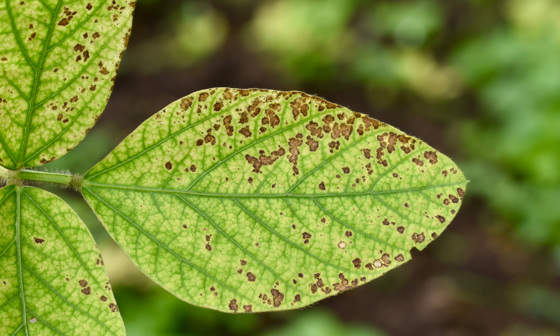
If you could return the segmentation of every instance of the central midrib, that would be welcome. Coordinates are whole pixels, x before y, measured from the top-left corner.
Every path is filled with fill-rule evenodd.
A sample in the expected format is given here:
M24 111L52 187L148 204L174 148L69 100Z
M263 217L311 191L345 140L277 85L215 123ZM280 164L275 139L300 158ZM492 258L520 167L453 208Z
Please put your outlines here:
M366 196L383 195L397 194L413 192L419 192L431 189L461 185L467 181L461 181L452 183L436 185L431 185L423 187L381 191L372 191L349 193L306 194L295 194L291 193L275 194L236 194L214 193L197 192L191 190L187 191L166 189L134 186L107 184L92 182L84 179L83 184L86 187L96 187L140 192L195 196L204 197L212 197L232 199L241 198L305 198L310 199L321 198L344 197Z

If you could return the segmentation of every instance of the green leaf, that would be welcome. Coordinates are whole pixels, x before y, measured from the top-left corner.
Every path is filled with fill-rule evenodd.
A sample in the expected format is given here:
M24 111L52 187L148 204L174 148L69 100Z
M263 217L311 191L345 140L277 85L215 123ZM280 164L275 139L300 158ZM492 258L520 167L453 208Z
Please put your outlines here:
M103 110L111 93L119 63L129 38L135 2L128 0L105 1L85 0L4 0L0 4L0 124L0 165L12 169L36 166L52 161L64 155L78 144L96 122Z
M459 209L466 185L464 176L452 161L424 143L367 116L303 93L262 90L241 90L220 88L197 92L171 104L146 121L108 156L86 174L82 189L83 194L113 237L136 264L155 281L180 298L192 304L228 312L255 312L298 308L362 284L409 260L411 248L422 249L445 229Z
M41 189L11 185L0 190L0 322L0 335L125 335L124 327L104 269L103 262L90 233L74 211L62 199Z

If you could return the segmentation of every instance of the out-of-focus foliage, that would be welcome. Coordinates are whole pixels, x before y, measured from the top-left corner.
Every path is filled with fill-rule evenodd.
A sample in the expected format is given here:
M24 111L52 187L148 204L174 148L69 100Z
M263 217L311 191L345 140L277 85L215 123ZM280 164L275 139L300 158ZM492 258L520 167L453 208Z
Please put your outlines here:
M283 327L263 334L262 336L291 336L295 335L302 336L338 336L342 335L349 336L383 336L387 334L367 327L341 324L334 316L324 311L316 310L314 311L301 313L290 323Z
M470 121L465 127L463 143L468 150L470 166L469 172L475 189L487 198L492 206L516 223L520 236L535 243L560 245L560 142L560 11L560 2L552 0L509 0L505 12L507 25L471 39L458 49L454 62L467 81L473 88L483 109L481 119Z

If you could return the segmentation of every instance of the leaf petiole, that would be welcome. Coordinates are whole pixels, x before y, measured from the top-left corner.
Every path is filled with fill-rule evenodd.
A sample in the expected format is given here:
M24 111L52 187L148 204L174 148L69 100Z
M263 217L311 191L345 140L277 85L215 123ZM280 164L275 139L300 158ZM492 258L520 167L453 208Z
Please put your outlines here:
M0 176L8 181L8 184L13 184L17 182L22 180L42 182L49 183L53 183L65 185L73 187L79 189L81 185L82 176L75 175L68 173L59 173L42 171L34 170L25 170L25 169L13 171L0 166Z

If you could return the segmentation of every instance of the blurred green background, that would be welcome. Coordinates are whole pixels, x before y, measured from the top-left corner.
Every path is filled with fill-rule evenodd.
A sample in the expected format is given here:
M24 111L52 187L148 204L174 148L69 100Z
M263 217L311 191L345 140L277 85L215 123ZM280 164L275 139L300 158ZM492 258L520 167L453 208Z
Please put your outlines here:
M91 229L102 252L129 335L275 335L279 336L392 335L560 335L560 122L560 0L292 0L138 0L133 31L110 102L99 123L78 149L48 166L84 173L149 116L173 101L196 90L220 86L302 90L380 119L428 142L457 161L471 181L464 206L446 233L423 252L413 252L413 261L364 286L297 312L250 315L229 315L190 306L157 287L131 264L77 194L66 190L54 190L70 202Z

